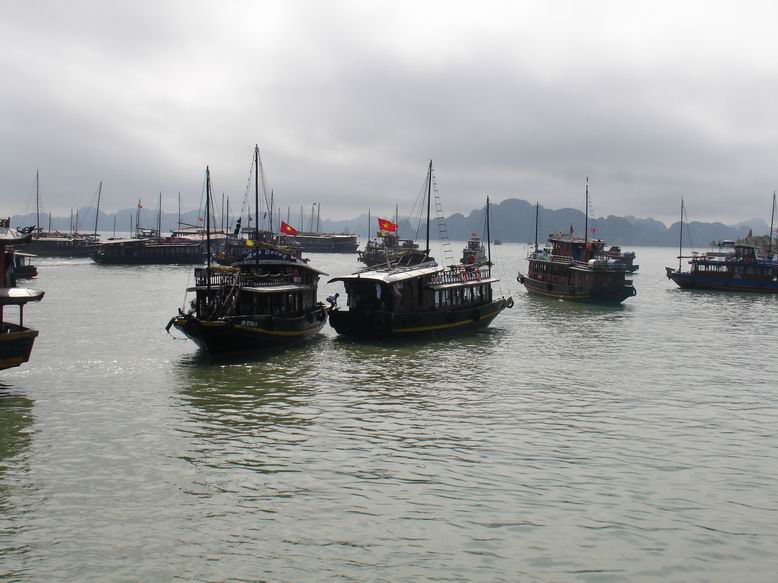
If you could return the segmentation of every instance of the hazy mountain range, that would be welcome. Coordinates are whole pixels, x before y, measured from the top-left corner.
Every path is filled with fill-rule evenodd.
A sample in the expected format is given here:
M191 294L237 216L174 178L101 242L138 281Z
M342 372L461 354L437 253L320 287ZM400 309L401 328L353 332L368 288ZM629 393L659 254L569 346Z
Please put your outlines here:
M651 218L621 217L611 216L589 219L590 234L614 244L625 245L675 245L679 238L679 222L668 225ZM535 206L524 200L512 198L491 206L491 227L492 239L500 239L507 242L532 242L535 235ZM742 238L752 229L754 235L768 234L770 225L763 218L733 225L693 221L685 226L685 239L690 246L706 246L711 240ZM581 210L569 208L549 209L540 206L538 231L541 244L551 232L569 232L571 225L577 233L583 233L585 216ZM485 229L485 208L472 210L467 216L457 213L445 218L449 238L453 240L466 240L474 230L481 236ZM324 232L353 232L364 239L368 229L368 217L366 213L349 220L321 220L320 230ZM136 217L137 209L124 209L112 214L100 213L98 232L112 232L115 218L117 232L128 232ZM424 238L424 225L418 228L418 219L401 218L400 223L400 235L404 238ZM82 232L93 232L95 223L95 208L89 207L78 210L78 229ZM142 209L141 214L141 227L156 227L159 215L155 209ZM52 230L69 232L71 223L71 217L51 217ZM169 231L177 227L178 213L162 213L162 230ZM36 224L35 214L11 216L13 226L27 226ZM190 225L200 224L197 210L181 214L181 221ZM438 222L433 218L430 230L432 239L439 239ZM40 222L44 230L49 229L49 216L42 212ZM300 215L290 217L291 225L300 229ZM222 219L216 212L212 221L218 229L222 224ZM373 214L371 218L373 236L377 228L377 215ZM310 216L305 216L306 230L310 228ZM235 219L234 215L229 222L232 229ZM266 227L267 219L261 218L261 223ZM287 220L283 212L282 219Z

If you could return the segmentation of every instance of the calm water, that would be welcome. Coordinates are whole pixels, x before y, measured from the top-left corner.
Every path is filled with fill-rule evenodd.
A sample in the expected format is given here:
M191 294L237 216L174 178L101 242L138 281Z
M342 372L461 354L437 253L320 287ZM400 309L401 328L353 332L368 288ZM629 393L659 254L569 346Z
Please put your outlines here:
M167 336L162 328L182 302L191 267L101 267L84 260L40 260L36 287L46 291L44 302L28 308L28 322L42 331L29 364L0 374L0 580L343 580L774 581L778 575L778 343L777 297L682 292L664 277L664 264L673 264L674 249L637 249L641 272L633 278L639 294L618 308L602 308L528 297L514 279L525 247L507 244L493 249L504 269L503 291L512 293L517 304L481 334L432 341L374 346L337 339L329 326L319 340L293 350L258 359L212 363L198 355L192 343ZM313 263L334 276L353 270L355 256L313 255ZM324 284L321 298L340 288Z

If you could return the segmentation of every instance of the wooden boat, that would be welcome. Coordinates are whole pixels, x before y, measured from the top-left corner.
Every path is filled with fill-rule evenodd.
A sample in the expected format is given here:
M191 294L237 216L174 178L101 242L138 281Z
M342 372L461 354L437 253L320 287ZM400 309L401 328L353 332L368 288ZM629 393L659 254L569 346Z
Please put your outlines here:
M364 249L360 251L357 260L369 267L389 267L396 264L401 260L407 266L422 262L427 258L426 254L413 239L401 239L398 231L400 227L399 222L399 212L396 208L394 215L394 222L377 217L378 225L378 230L374 239L370 239L370 233L373 226L369 210L367 214L367 242Z
M626 279L626 267L622 262L607 256L604 251L604 241L597 239L589 240L587 235L581 236L574 234L572 228L570 234L557 234L549 236L550 248L538 249L538 225L539 205L536 205L535 238L534 250L527 256L528 268L526 275L519 273L517 279L531 293L559 299L605 303L619 303L637 294L631 280ZM588 180L586 194L586 213L585 234L588 229Z
M309 266L306 261L288 254L282 249L266 245L253 247L246 257L228 267L211 267L210 238L206 237L208 267L195 269L195 285L186 291L196 293L188 311L179 310L179 315L170 320L167 329L174 327L191 339L203 350L216 354L250 351L261 351L308 339L319 333L327 319L327 310L317 300L318 277L326 274ZM207 198L206 209L210 199L210 171L206 169ZM207 230L210 226L210 213L206 212Z
M320 213L321 207L320 203L314 203L311 214L309 231L304 231L301 224L301 230L289 229L294 232L282 235L280 243L284 245L293 245L299 247L302 252L313 253L356 253L358 246L357 236L349 233L326 233L320 231ZM301 215L301 223L305 222ZM272 193L271 195L271 210L272 208Z
M473 231L470 238L467 242L466 246L463 250L461 261L461 263L467 265L477 263L483 263L486 259L486 252L483 244L475 231Z
M189 239L174 237L166 238L142 238L120 239L104 242L90 257L98 264L122 265L179 264L201 264L205 262L205 252L202 242Z
M2 279L2 287L0 287L0 370L18 366L29 360L35 339L38 335L38 331L24 325L24 307L28 302L40 301L45 293L23 288L16 287L16 280L13 268L14 262L14 246L25 244L31 240L31 234L21 234L10 229L9 220L0 221L0 272ZM17 306L19 310L18 323L8 322L7 306Z
M14 250L13 256L14 260L14 266L13 268L16 279L31 279L37 277L38 273L37 267L32 264L32 259L38 255Z
M604 251L605 256L609 258L614 259L623 263L627 272L629 273L633 273L639 270L639 265L635 263L636 254L631 251L622 251L620 247L614 245Z
M766 256L760 255L759 246L749 237L742 241L730 242L719 246L727 251L687 256L683 256L683 230L684 204L682 199L678 268L666 267L666 276L683 289L695 289L740 292L778 293L778 260L772 252L772 243L773 221L771 217L770 237ZM689 259L690 270L684 272L682 268L682 259ZM775 213L775 194L773 200L773 218Z
M142 206L139 200L135 236L128 239L112 239L100 245L91 255L92 260L99 264L122 265L201 264L205 262L205 249L201 240L178 236L166 237L161 237L162 216L161 212L162 200L160 194L157 229L140 227L140 210Z
M74 257L89 257L99 246L99 239L96 232L92 235L83 234L78 232L77 223L73 233L62 233L51 230L51 218L49 214L49 231L44 231L40 224L40 196L39 175L36 171L36 225L23 229L32 232L32 238L25 251L41 256ZM102 183L101 181L98 193L97 215L99 216L99 200Z
M499 281L491 272L492 265L490 260L483 264L440 266L429 254L429 227L430 199L432 192L432 163L430 161L427 178L427 242L423 262L413 262L406 256L393 265L377 268L367 268L348 276L333 278L330 282L343 282L348 298L348 310L332 309L330 313L330 324L340 334L353 337L374 338L408 337L418 335L464 332L486 327L506 308L513 307L513 298L493 297L492 284Z

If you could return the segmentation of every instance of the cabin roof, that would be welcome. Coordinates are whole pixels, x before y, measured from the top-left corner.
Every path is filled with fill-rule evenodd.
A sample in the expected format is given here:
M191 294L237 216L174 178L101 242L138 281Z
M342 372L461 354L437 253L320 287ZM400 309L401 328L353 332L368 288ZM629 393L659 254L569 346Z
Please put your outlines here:
M477 280L469 280L465 282L457 282L433 285L430 285L429 288L435 290L442 290L462 287L475 286L483 284L489 284L499 282L499 278L490 277Z
M300 291L312 290L314 286L301 284L290 284L286 285L274 285L255 287L240 287L241 292L245 292L263 294L282 293ZM204 285L187 288L187 292L205 291L209 288ZM217 284L211 287L212 290L218 288Z
M434 274L444 271L446 269L433 261L406 268L381 269L377 270L374 269L362 271L346 276L338 277L331 279L328 283L339 281L357 281L366 280L389 284Z
M247 259L232 263L232 267L249 266L253 266L259 264L260 266L275 265L283 265L301 269L306 269L314 272L320 275L328 276L329 274L312 267L303 261L293 261L279 260L261 259L257 261L254 259Z
M17 230L10 227L0 227L0 245L15 245L28 243L31 239L33 235L19 233Z
M40 301L44 295L45 292L41 292L26 288L0 288L0 305L7 305L24 304L30 301Z

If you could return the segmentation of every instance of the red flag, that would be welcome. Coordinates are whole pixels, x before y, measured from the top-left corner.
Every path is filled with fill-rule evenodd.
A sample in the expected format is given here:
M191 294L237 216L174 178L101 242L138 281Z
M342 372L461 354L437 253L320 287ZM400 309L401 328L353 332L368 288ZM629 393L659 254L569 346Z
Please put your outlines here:
M293 227L282 221L281 224L280 228L280 232L283 234L290 235L294 236L297 235L297 230Z
M397 226L394 222L381 218L377 218L378 222L379 229L380 231L397 232Z

